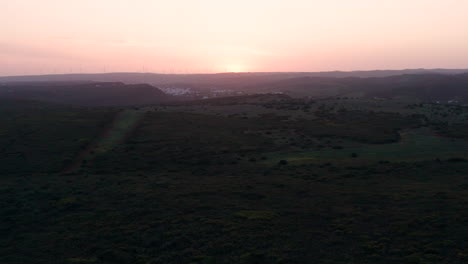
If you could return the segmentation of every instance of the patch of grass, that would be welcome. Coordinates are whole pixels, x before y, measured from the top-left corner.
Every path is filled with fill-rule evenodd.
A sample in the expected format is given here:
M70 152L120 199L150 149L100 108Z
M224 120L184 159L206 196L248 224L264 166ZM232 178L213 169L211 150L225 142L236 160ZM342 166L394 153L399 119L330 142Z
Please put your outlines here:
M355 153L357 157L351 157L354 162L370 161L373 162L381 160L400 161L409 160L414 161L435 159L439 157L467 157L468 142L461 140L455 140L434 135L431 130L425 129L409 130L403 133L401 142L386 144L377 144L367 145L363 144L359 146L340 149L313 151L308 151L295 153L281 154L271 154L267 162L277 162L281 159L287 159L293 162L300 162L328 160L344 161L350 159L352 154Z
M95 258L72 258L68 259L68 261L70 264L86 264L97 263L97 259Z
M132 132L132 130L143 117L145 112L137 110L128 109L119 113L115 118L113 123L108 132L98 143L96 147L96 153L102 153L110 150L115 147L124 140L125 136Z
M235 216L246 219L251 220L270 220L277 216L278 215L274 212L270 211L261 211L248 210L244 211L240 211L235 214Z

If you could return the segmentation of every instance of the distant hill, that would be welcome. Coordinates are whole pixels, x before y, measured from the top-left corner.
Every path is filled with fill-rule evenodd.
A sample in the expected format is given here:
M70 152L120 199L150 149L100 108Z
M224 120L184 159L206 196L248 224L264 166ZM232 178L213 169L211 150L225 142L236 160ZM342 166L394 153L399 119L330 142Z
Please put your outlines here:
M193 74L118 73L24 76L0 77L0 87L16 87L15 96L58 102L63 102L90 105L121 105L155 103L168 100L170 97L154 86L164 88L181 88L190 90L192 94L209 95L218 91L238 91L248 94L281 92L293 97L321 97L336 96L381 97L387 98L406 97L428 101L436 101L459 100L468 103L468 70L460 69L451 70L447 69L415 69L413 70L393 70L371 71L337 72L247 73ZM55 88L41 89L31 89L26 87L32 82L53 83ZM5 89L1 89L0 94L5 95ZM69 87L64 91L58 86ZM84 92L79 94L78 89ZM137 83L149 83L144 85ZM105 82L100 84L95 82Z
M367 80L369 83L355 84L354 86L363 86L367 96L371 96L391 98L400 97L417 98L426 101L443 101L456 100L465 102L468 102L468 74L451 75L429 74L423 75L410 75L396 76L384 78L375 78Z
M46 75L10 76L0 77L0 82L29 82L46 81L50 82L65 81L84 81L107 82L142 83L147 83L155 85L179 83L186 83L209 84L215 82L224 81L230 83L250 83L254 81L272 81L300 77L321 77L336 78L357 77L362 78L385 77L408 74L455 74L468 73L468 69L406 69L404 70L385 70L363 71L341 71L319 72L259 72L237 73L199 74L169 74L147 73L108 73L86 74L68 74Z
M243 91L274 92L282 92L294 97L303 97L307 96L314 97L341 96L396 98L400 97L412 98L427 101L442 101L455 100L468 102L468 74L449 75L439 74L415 74L411 75L403 75L375 78L336 78L314 77L306 77L294 78L243 87Z
M33 82L29 83L25 82L0 84L0 98L30 100L88 106L116 106L133 105L150 104L169 101L172 97L167 95L157 88L147 84L133 84L129 85L119 82Z

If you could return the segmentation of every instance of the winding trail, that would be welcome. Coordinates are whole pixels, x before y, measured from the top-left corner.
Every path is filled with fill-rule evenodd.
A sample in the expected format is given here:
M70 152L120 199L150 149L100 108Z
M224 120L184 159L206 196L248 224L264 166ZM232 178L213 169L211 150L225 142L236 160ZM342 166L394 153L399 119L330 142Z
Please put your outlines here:
M63 174L72 173L80 168L85 160L91 160L97 155L101 155L111 150L116 146L122 143L126 138L138 125L143 118L145 111L143 110L138 110L129 109L118 112L115 116L111 124L103 130L100 136L92 143L79 153L71 165L65 168L60 172Z

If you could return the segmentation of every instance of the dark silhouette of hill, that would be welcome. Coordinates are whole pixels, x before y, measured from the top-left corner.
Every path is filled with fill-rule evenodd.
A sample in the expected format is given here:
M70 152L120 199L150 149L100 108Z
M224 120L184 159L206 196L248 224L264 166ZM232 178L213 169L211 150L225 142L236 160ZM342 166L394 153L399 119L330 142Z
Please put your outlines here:
M374 96L392 98L400 96L405 97L416 98L427 101L433 101L460 100L468 103L468 74L452 75L427 74L425 75L408 75L389 77L381 79L370 79L366 94L369 96ZM373 88L378 86L378 89Z
M147 84L133 84L129 85L119 82L44 82L26 83L23 82L19 83L11 83L0 85L0 98L5 98L26 100L30 100L68 104L90 106L116 106L149 104L165 102L171 99L171 96L167 95L157 88Z
M207 84L218 81L235 82L270 81L300 77L321 77L336 78L357 77L362 78L385 77L408 74L453 74L468 73L468 69L407 69L405 70L385 70L363 71L341 71L319 72L259 72L237 73L199 74L169 74L147 73L108 73L86 74L68 74L46 75L14 76L10 76L0 77L0 82L29 82L46 81L50 82L65 81L82 81L111 82L138 83L149 83L155 85L177 83L194 83Z
M210 92L218 90L231 91L241 91L247 94L280 92L295 97L323 97L334 96L395 98L405 97L427 101L445 101L449 100L468 101L468 73L459 73L467 70L446 70L442 69L430 70L419 70L381 71L341 72L295 73L232 73L184 75L180 74L126 73L51 75L8 77L0 77L0 96L14 96L19 98L86 105L124 105L157 103L168 100L170 97L151 85L164 88L187 88L196 93L210 94ZM8 87L16 87L12 94ZM135 83L149 83L144 85ZM104 82L99 84L95 82Z
M376 78L335 78L313 77L302 77L242 87L244 91L282 92L297 97L309 96L313 97L336 96L348 96L394 98L403 97L413 98L428 101L440 101L453 100L468 101L468 74L451 75L435 74L416 74L412 75L404 75Z

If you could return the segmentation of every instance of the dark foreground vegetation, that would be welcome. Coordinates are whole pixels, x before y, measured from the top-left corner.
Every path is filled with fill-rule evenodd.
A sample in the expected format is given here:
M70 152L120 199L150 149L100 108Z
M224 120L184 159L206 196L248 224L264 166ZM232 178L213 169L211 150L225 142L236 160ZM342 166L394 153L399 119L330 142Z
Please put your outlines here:
M282 94L267 94L183 102L127 107L80 107L4 98L0 105L0 263L51 263L88 264L125 263L134 264L179 263L205 264L224 263L258 264L285 263L396 263L426 264L433 263L468 263L468 107L462 104L434 103L413 98L387 99L360 97L295 98Z

